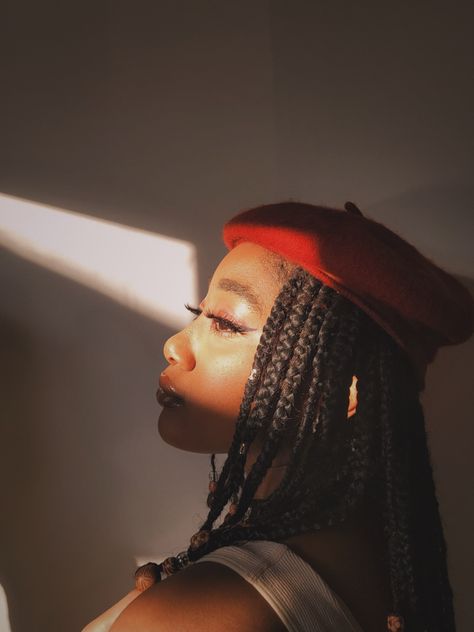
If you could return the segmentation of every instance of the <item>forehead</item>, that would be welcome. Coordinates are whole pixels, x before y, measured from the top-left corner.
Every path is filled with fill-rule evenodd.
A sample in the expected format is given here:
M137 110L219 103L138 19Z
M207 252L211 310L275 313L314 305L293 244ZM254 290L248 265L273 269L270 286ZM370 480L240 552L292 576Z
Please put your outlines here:
M261 246L248 242L243 242L227 253L219 263L211 279L210 288L233 292L238 295L260 311L268 312L281 287L281 283L278 279L268 257L269 251Z

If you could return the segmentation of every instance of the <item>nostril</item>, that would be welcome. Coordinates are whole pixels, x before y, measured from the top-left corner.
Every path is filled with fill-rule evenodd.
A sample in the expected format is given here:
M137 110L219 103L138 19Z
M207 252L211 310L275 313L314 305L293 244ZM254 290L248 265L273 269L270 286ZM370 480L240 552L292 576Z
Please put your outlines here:
M163 353L165 358L169 364L176 364L178 360L178 355L176 352L176 346L174 342L175 336L173 336L166 341L163 348Z
M174 365L178 363L179 361L179 356L176 355L178 354L169 353L165 353L165 357L168 362L170 365Z

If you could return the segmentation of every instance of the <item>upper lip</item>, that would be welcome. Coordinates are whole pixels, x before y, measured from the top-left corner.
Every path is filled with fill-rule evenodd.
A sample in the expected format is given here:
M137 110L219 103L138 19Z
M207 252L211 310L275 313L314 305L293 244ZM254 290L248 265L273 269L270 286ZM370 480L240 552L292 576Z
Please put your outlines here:
M184 401L184 398L178 392L171 382L170 378L165 373L161 373L159 380L159 385L162 390L167 394L171 396L176 397Z

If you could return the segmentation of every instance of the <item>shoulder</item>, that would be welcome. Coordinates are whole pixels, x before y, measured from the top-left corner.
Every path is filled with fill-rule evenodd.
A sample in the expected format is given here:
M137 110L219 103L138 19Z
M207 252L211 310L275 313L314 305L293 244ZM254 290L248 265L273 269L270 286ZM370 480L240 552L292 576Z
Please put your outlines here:
M111 632L171 632L191 630L195 632L220 632L224 629L229 632L247 632L253 630L260 632L284 632L286 628L271 607L252 585L231 569L221 564L209 561L193 565L187 568L146 590L125 609L111 628Z

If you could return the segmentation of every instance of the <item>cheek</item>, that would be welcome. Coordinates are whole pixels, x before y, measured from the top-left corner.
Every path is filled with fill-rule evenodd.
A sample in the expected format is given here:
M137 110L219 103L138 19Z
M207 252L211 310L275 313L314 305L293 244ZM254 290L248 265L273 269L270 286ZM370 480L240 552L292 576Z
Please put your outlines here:
M204 404L211 405L216 412L221 411L227 413L234 411L237 415L244 392L246 383L252 368L254 353L253 347L249 353L239 353L229 357L220 358L215 355L212 363L201 368L200 379L202 389L199 395L199 400Z
M206 453L223 453L227 451L234 433L235 426L246 384L253 364L254 348L250 348L225 356L213 353L211 362L201 363L196 367L195 372L188 384L188 399L184 407L172 409L164 409L160 415L159 430L162 437L167 443L185 450Z

